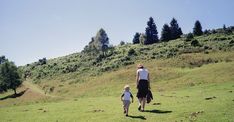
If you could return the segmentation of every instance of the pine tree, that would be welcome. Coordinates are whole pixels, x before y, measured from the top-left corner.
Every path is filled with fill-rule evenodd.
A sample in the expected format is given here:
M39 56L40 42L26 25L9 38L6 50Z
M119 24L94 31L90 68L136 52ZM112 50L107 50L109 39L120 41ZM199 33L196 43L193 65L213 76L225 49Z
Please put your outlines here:
M201 23L197 20L195 23L193 30L193 34L196 36L199 36L203 34Z
M94 45L97 50L102 52L103 56L105 55L109 46L109 39L104 29L101 28L97 33L95 37L94 38Z
M169 24L164 24L162 30L161 35L161 39L159 40L163 41L167 41L171 40L171 30L169 26L167 25Z
M104 55L109 47L110 46L109 43L109 39L104 29L101 28L97 33L96 36L91 38L91 40L87 46L86 45L83 51L83 52L88 53L92 55L98 55L96 54L102 52L103 54Z
M136 32L133 39L133 44L139 44L140 43L139 36L140 38L140 33Z
M225 31L227 29L225 23L223 26L223 30Z
M159 42L158 36L157 33L158 35L157 28L152 17L150 17L148 23L147 21L147 26L145 31L146 39L144 43L144 44L148 45L146 44L151 44Z
M97 33L95 39L94 37L94 41L95 47L99 50L103 50L107 47L109 46L109 39L104 29L101 28Z
M171 35L171 39L177 39L178 38L183 34L181 29L178 24L176 19L174 18L173 18L170 23Z

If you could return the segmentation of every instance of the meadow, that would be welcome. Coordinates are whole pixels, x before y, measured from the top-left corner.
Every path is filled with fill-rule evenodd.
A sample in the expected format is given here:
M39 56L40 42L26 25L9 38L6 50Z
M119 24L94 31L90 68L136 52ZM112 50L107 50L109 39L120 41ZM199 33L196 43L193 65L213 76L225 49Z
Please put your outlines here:
M234 82L229 82L227 83L211 83L213 84L195 86L191 88L187 88L176 90L158 92L154 90L154 99L149 105L148 103L145 112L139 112L137 109L137 100L135 99L134 103L131 104L130 110L129 117L125 117L123 113L122 106L121 102L119 97L105 96L107 97L92 97L74 98L72 99L47 102L43 102L33 103L25 105L16 105L5 107L1 107L0 111L1 113L1 121L20 121L18 122L27 121L39 122L44 121L48 122L55 121L61 122L74 121L130 121L149 121L156 122L186 121L195 121L202 122L206 121L211 122L226 122L233 121L233 116L234 112L232 108L234 107L234 97L233 92Z

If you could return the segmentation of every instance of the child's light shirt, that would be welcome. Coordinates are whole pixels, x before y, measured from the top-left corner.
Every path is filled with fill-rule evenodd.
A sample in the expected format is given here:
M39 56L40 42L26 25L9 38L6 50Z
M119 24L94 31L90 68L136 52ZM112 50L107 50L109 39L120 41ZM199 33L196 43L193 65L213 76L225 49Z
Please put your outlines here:
M133 98L132 94L130 94L132 93L128 91L124 91L123 96L122 94L123 100L129 100L130 101L131 96Z

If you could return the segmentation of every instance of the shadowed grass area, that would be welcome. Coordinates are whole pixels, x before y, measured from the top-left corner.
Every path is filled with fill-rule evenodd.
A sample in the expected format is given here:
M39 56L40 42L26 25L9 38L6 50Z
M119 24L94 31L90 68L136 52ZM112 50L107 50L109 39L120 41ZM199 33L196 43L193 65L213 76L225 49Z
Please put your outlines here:
M0 98L0 100L4 100L10 98L16 98L22 96L28 89L28 88L16 94L9 95L2 98Z

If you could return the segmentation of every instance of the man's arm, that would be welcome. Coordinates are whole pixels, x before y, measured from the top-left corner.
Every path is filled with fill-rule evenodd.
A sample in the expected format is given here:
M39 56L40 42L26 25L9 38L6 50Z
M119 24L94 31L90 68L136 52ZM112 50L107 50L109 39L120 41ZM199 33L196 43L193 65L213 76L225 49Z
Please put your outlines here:
M136 77L136 88L138 88L139 78L139 72L137 72Z
M130 96L132 99L132 104L134 100L133 97L133 96L130 92Z
M148 74L148 84L149 90L151 88L150 84L150 80L149 73Z

